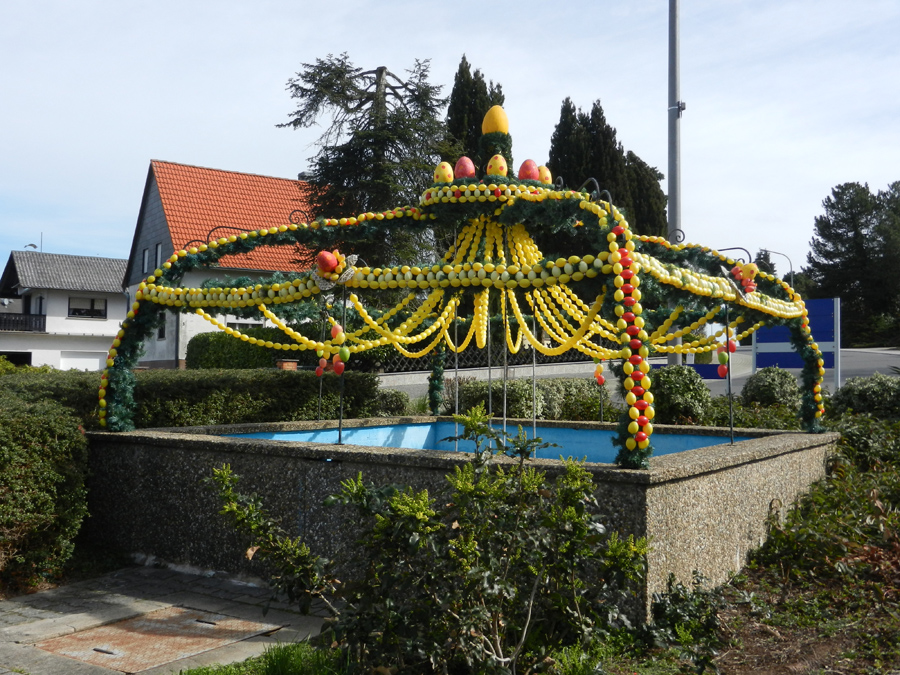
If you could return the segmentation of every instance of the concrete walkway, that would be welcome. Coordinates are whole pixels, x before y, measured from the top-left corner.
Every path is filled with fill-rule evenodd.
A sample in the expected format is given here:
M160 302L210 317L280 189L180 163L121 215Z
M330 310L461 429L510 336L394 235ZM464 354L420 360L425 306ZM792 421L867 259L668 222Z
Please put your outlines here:
M139 672L145 675L177 674L181 670L219 663L228 664L261 654L268 645L298 641L319 633L322 617L301 615L284 603L273 603L265 616L262 609L272 594L266 585L244 582L220 573L195 574L150 567L133 567L96 578L0 602L0 675L15 673L33 675L104 675ZM98 631L97 645L91 647L89 630L156 612L178 613L170 608L187 608L200 611L189 613L205 635L192 647L177 646L167 638L185 631L142 630L140 622L129 628L125 647L109 646ZM131 656L133 662L157 663L152 666L106 667L56 653L65 649L52 639L77 633L88 638L85 658L97 662L109 657L111 663L121 663L114 657ZM216 635L217 622L223 630ZM242 630L233 630L239 624Z

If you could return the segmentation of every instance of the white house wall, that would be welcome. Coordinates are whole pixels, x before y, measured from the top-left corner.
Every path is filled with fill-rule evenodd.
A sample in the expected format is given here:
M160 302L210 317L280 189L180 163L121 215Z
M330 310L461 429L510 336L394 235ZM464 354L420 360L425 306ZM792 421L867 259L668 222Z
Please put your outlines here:
M145 353L139 363L139 367L156 368L185 368L187 345L193 337L199 334L218 330L210 323L194 313L177 313L167 309L165 313L166 320L165 339L159 339L156 332L144 342ZM203 269L188 272L182 281L181 287L199 287L208 279L219 278L224 280L225 271L216 269ZM218 321L226 324L231 323L272 326L273 325L261 316L250 319L239 318L231 315L217 316ZM268 276L270 272L263 275L248 273L243 274L238 271L228 270L230 279L240 276ZM137 290L137 284L129 288L129 296L133 298Z

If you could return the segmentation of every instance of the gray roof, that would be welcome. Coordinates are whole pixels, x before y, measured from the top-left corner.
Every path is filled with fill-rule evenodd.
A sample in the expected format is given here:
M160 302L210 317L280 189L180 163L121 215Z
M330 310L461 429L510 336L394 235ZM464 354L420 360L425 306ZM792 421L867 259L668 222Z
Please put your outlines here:
M24 288L65 290L90 292L121 293L127 260L26 251L13 251L0 280L0 293L7 293L17 286Z

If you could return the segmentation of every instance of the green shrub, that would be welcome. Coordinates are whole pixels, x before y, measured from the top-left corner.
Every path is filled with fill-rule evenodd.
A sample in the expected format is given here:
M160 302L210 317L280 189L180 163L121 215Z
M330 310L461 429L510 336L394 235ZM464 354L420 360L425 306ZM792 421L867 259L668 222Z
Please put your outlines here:
M507 380L506 403L507 417L530 419L533 415L532 392L532 384L530 379L526 380ZM459 398L459 410L464 413L473 409L480 404L486 409L488 408L488 381L472 380L467 382L461 380ZM495 417L503 417L503 385L502 381L494 379L491 384L492 400L491 410ZM544 399L540 388L535 398L536 402L536 413L538 418L542 418L544 407ZM453 393L451 388L449 399L450 408L445 410L445 414L453 413Z
M17 369L17 371L2 377L2 389L27 401L34 402L49 400L62 404L74 414L85 428L99 428L97 413L97 393L100 381L98 373L72 370L66 371L33 371Z
M795 408L779 404L769 405L763 405L755 402L745 403L739 396L732 399L733 421L735 427L746 428L789 430L801 430L801 423ZM732 416L732 412L729 408L729 400L727 396L717 396L712 399L706 415L702 422L705 425L723 427L728 427Z
M551 378L537 380L537 387L543 402L543 408L541 419L552 420L593 421L599 420L601 400L606 410L610 410L610 399L605 386L598 386L594 378Z
M199 371L153 370L138 372L134 398L138 401L138 413L135 418L138 427L201 425L304 420L316 420L318 411L320 379L311 371L260 370L205 370ZM344 418L372 417L378 412L378 380L374 374L345 372ZM321 419L337 419L340 411L340 377L330 372L321 378L323 393Z
M0 391L0 575L17 584L24 584L56 575L72 553L73 541L87 512L84 480L87 469L87 443L77 418L62 405L54 401L28 401L5 391Z
M832 397L832 410L838 415L848 412L852 412L876 417L893 419L900 418L900 378L888 376L880 373L876 373L871 376L850 378Z
M224 368L241 369L274 368L276 359L285 355L283 351L260 347L241 340L219 331L199 333L188 342L186 353L186 365L188 369L219 369ZM265 328L249 328L242 333L254 338L283 343L291 341L283 332L276 328ZM314 364L316 359L315 354L310 352L293 352L310 365Z
M722 588L705 588L707 580L695 569L690 589L669 573L666 593L653 593L651 606L652 624L646 629L653 642L659 645L674 645L680 655L692 662L698 674L715 668L713 659L717 654L716 649L721 641L719 633L721 625L719 612L726 605Z
M840 456L855 468L861 471L884 470L900 466L900 421L892 420L880 420L864 415L845 415L830 424L832 430L839 432L841 436L837 446Z
M759 370L748 378L741 392L741 398L743 402L748 403L756 402L766 406L779 404L798 409L800 404L800 391L796 377L786 370L776 367L767 367Z
M379 389L377 393L377 410L376 415L386 417L398 417L408 414L411 406L409 395L405 392L396 390L384 389Z
M339 585L329 571L329 562L315 556L301 540L288 538L264 510L258 497L235 493L237 478L227 466L212 473L226 513L240 530L251 534L253 550L277 568L274 587L307 605L318 599L334 616L327 624L327 640L336 642L363 673L382 668L391 672L476 672L481 674L531 672L555 649L588 643L593 636L625 623L618 609L644 575L647 541L608 533L593 514L597 506L591 475L578 463L567 461L564 472L552 481L526 463L542 442L522 435L508 439L489 427L485 411L479 406L469 416L458 418L465 430L461 437L477 444L471 460L447 477L451 494L436 501L427 491L366 485L360 476L342 483L342 492L328 501L354 509L358 520L369 523L370 530L360 543L363 578ZM514 462L497 466L493 452L502 444Z
M652 386L651 390L654 395L655 418L654 422L658 424L698 424L707 416L711 403L711 395L702 378L692 367L681 365L670 365L651 372Z
M189 341L186 353L186 365L188 369L241 369L274 368L277 359L297 359L301 368L314 369L319 358L313 350L278 350L255 345L219 331L199 333ZM389 345L359 353L355 353L346 364L347 369L368 372L377 371L387 354L393 350ZM240 331L250 337L282 344L292 344L293 340L278 328L258 327ZM298 332L312 339L320 339L319 329L311 324L303 324Z

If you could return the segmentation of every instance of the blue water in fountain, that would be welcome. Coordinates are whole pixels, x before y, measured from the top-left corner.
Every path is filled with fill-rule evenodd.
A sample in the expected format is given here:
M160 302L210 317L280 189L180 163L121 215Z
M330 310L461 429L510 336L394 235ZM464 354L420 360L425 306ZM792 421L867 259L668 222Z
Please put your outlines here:
M344 428L342 434L343 444L349 445L453 451L473 452L475 443L468 441L455 442L443 440L462 432L462 425L457 426L454 422L440 421L431 423L407 424ZM559 427L536 426L536 433L543 441L555 443L558 447L546 448L535 453L537 458L548 459L571 457L597 463L613 463L618 450L612 446L613 431ZM655 456L670 454L705 447L730 443L730 437L690 434L667 434L655 433L651 438ZM338 428L274 432L259 432L243 434L229 434L230 437L330 444L338 443ZM513 435L518 431L516 426L508 424L507 431ZM752 439L748 436L735 436L735 442ZM526 435L532 438L532 430L529 425L525 430ZM502 430L502 425L494 423L494 428Z

